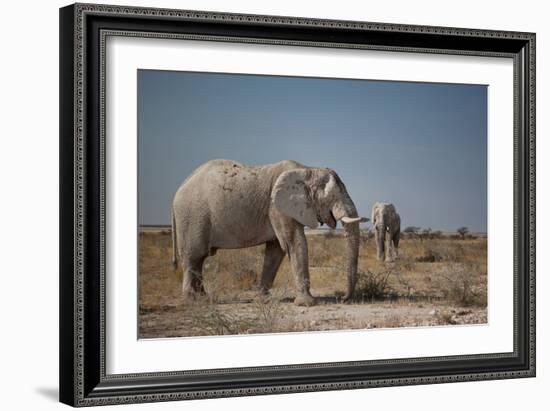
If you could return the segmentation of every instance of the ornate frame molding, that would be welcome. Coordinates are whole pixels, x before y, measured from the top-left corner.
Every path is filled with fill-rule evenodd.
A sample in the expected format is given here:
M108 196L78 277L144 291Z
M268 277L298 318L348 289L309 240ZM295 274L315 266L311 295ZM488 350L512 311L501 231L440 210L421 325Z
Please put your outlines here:
M81 406L312 391L528 377L535 376L535 35L531 33L316 19L85 4L78 4L61 9L60 51L61 101L61 217L60 328L60 397L62 402L77 406ZM344 48L514 58L514 184L515 190L514 243L514 352L478 355L284 366L198 371L110 375L105 372L105 58L107 36L147 37L302 46ZM312 383L284 383L276 385L230 385L213 389L207 384L191 383L192 378L223 373L228 377L242 374L290 372L294 375L301 371L375 366L385 365L398 371L389 377L370 375L364 377L333 380L311 379ZM475 367L469 372L445 373L408 376L402 366L442 362L449 364L487 364L486 371ZM334 33L351 33L352 42L331 42L312 38L311 28L327 29ZM385 38L383 33L402 36L410 44L398 45L367 41L357 42L358 35L375 34ZM129 25L123 29L113 29L102 26L103 22L117 19L138 20L141 30ZM210 34L171 32L170 27L181 27L184 32L188 23L196 23ZM153 21L166 25L166 32L148 31L147 25ZM219 34L214 27L227 24L236 35ZM277 39L253 35L278 30ZM509 361L509 368L493 367L497 360ZM95 98L100 104L95 112L89 98ZM251 34L243 36L235 30L240 27ZM149 385L151 390L136 387L138 382L142 387ZM152 387L165 387L158 393ZM94 227L97 222L97 232L90 234Z

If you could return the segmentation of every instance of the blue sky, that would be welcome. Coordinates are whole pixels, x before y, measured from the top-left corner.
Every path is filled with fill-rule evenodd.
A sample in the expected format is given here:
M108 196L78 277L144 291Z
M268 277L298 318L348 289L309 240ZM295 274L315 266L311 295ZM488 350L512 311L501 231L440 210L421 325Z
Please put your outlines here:
M221 158L236 160L245 164L265 164L291 158L309 166L331 167L341 176L361 215L370 217L371 208L375 201L393 202L402 218L402 228L411 225L452 232L462 225L473 231L487 231L487 86L472 85L287 77L138 70L138 122L139 224L169 224L170 203L175 192L183 180L197 167L210 159Z

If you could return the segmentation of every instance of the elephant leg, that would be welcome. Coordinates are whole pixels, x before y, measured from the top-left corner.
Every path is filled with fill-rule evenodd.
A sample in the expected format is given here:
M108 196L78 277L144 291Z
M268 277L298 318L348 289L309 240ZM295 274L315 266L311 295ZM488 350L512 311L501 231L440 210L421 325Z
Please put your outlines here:
M194 300L198 295L206 294L203 283L202 269L204 261L210 253L209 234L209 222L203 222L201 230L192 230L188 225L180 224L177 227L177 233L178 255L183 272L183 281L182 288L184 299ZM193 231L195 235L191 238L186 234Z
M182 262L183 272L183 285L182 289L185 300L193 300L195 297L195 282L194 280L195 276L194 271L198 268L193 266L193 265L190 261L186 261Z
M191 259L185 259L182 265L184 270L183 275L183 293L185 299L195 299L199 295L204 295L206 294L203 283L202 270L203 263L206 256L198 258Z
M293 237L289 245L289 256L294 275L297 294L294 302L296 305L307 306L315 305L315 301L310 292L310 280L308 262L308 250L306 238L302 228L298 228L293 232Z
M385 258L385 246L384 239L380 239L380 234L377 229L375 232L375 241L377 249L377 259L382 262Z
M198 263L196 263L196 267L193 271L193 274L192 285L194 292L203 295L207 294L206 293L204 287L202 270L204 261L206 257L204 257L200 259Z
M390 236L390 232L386 231L384 241L386 245L385 260L387 262L393 262L395 254L394 255L393 239L391 235Z
M270 212L270 219L281 248L288 254L292 270L295 278L296 292L295 304L308 306L316 304L310 293L310 285L308 261L308 250L306 238L304 232L304 227L288 217L281 215L279 211L272 209Z
M398 246L400 238L400 232L398 231L394 234L393 239L393 241L395 252L396 257L398 254Z
M260 283L260 293L264 296L268 295L273 284L274 280L285 254L279 244L278 240L274 240L266 243L264 260Z

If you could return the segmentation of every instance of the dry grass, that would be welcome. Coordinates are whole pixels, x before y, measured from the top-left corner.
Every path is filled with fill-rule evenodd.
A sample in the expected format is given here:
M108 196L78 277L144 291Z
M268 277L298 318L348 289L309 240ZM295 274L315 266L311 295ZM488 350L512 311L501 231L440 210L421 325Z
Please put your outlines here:
M140 232L139 251L139 271L140 337L235 334L340 329L438 325L486 322L487 288L487 238L405 238L400 243L399 256L394 263L376 261L374 241L365 233L362 237L359 259L359 273L354 304L340 304L339 299L345 291L346 280L344 263L346 244L338 232L327 235L309 235L308 240L312 294L319 298L319 305L310 308L298 307L291 304L294 294L294 281L287 258L283 261L272 291L272 297L266 304L258 301L257 285L263 259L263 246L239 250L219 250L216 256L206 258L203 271L204 281L208 297L191 304L183 302L181 294L182 276L181 269L174 271L171 266L171 238L169 232Z

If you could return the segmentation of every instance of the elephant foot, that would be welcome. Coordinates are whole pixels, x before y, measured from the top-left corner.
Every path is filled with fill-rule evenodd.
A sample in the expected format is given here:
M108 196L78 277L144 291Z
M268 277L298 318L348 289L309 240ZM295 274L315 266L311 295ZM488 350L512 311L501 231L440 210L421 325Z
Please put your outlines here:
M183 294L183 299L184 303L196 303L207 300L207 294L204 292L198 292L193 290L191 291L184 291Z
M342 298L342 302L345 304L349 304L351 303L353 298L352 295L346 295Z
M294 301L294 304L298 306L312 306L316 304L314 297L310 296L312 295L308 293L306 294L301 294L297 295Z
M182 295L184 303L194 303L196 300L197 295L196 294L194 291L184 291Z
M395 263L397 258L397 256L395 255L391 255L393 256L386 257L385 262L388 263Z

